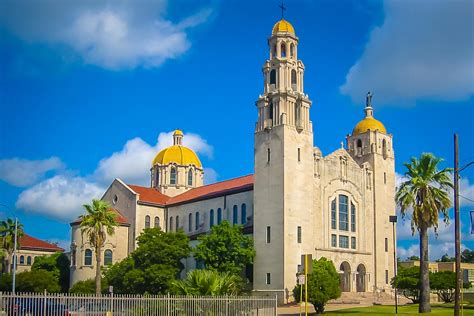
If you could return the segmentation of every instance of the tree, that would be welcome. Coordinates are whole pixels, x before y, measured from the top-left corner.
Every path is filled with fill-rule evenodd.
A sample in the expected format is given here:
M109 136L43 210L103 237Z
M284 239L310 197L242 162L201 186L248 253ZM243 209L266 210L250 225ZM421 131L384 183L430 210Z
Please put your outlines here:
M15 237L15 220L10 218L6 220L0 222L0 234L2 249L6 250L6 254L3 265L4 267L4 272L11 272L11 267L14 249ZM20 246L20 241L19 243L20 238L24 235L23 225L19 222L17 222L17 250Z
M58 279L58 283L60 287L62 292L67 292L69 288L69 275L70 263L69 259L66 254L61 252L57 252L51 255L36 257L32 266L32 271L44 270L52 272L54 276Z
M196 269L188 272L186 278L182 280L176 280L172 282L172 288L174 293L178 295L202 295L206 296L223 295L238 295L241 291L243 284L242 279L236 275L228 272L224 273L220 273L214 270L200 270Z
M440 272L430 273L430 282L432 290L435 290L443 302L448 303L453 302L455 293L456 281L456 273L452 271L438 271ZM470 288L470 283L464 283L463 286L465 288Z
M96 295L101 295L101 256L102 248L106 241L107 235L113 235L116 227L118 226L117 219L117 214L113 211L112 211L110 206L107 202L93 199L91 205L86 204L82 206L86 209L86 214L80 217L81 222L80 224L82 236L86 235L90 244L95 249L96 265L96 274L95 278L96 284Z
M341 294L340 283L340 278L334 266L333 262L323 257L318 260L313 260L312 265L312 273L308 275L308 299L311 304L313 304L317 314L323 313L326 304L329 300L338 298ZM300 302L303 300L300 297L301 286L303 287L303 293L305 292L304 285L297 285L293 290L293 294L296 300Z
M96 289L95 288L95 279L90 279L86 280L77 282L69 289L69 293L78 294L94 294ZM108 292L108 286L107 281L106 279L102 279L101 283L102 293L105 294Z
M420 268L416 266L408 268L399 267L396 277L392 278L391 283L392 287L397 288L398 292L403 295L414 303L418 303L420 294Z
M213 226L210 233L199 237L198 238L199 243L194 250L194 259L203 261L207 269L214 270L220 272L229 272L235 274L240 274L247 264L252 264L255 253L252 238L243 234L241 225L233 225L232 227L228 221L223 221L221 224Z
M144 293L155 294L165 294L169 289L171 283L184 268L181 260L188 257L190 250L188 237L182 231L174 232L164 232L157 228L148 228L137 238L138 246L136 250L129 256L123 260L111 266L107 271L105 275L110 285L114 286L114 293L142 294Z
M436 260L436 262L455 262L455 257L451 257L447 254L444 254L441 258Z
M474 263L474 251L468 249L464 249L461 254L461 258L462 262L470 263Z
M451 206L451 203L448 192L453 186L449 174L452 169L446 168L438 171L438 165L443 160L428 153L423 153L419 159L412 157L410 163L403 163L408 170L405 174L406 180L400 186L396 194L396 201L402 212L402 216L406 216L408 210L412 210L411 221L412 233L418 230L420 237L420 296L419 313L431 312L430 299L430 289L428 263L429 263L428 250L428 229L433 228L437 233L439 214L443 215L445 223L449 223L448 210Z
M45 290L49 292L60 292L60 287L57 279L53 273L45 270L38 270L36 271L30 271L18 273L16 276L16 290L19 292L33 292L40 293ZM0 280L0 291L10 291L12 286L12 274L3 274Z
M407 257L407 260L412 261L419 261L420 259L420 257L418 256L413 255L409 257Z

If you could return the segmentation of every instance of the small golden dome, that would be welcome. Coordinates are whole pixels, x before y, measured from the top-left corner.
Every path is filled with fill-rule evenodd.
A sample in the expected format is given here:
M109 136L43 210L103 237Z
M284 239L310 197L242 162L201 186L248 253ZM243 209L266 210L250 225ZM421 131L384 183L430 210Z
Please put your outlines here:
M367 131L373 131L377 130L382 133L386 134L386 130L383 124L379 121L372 117L366 117L357 124L353 130L352 134L353 136L358 135Z
M183 132L182 131L177 129L178 130L175 130L173 135L176 136L176 135L183 136Z
M179 165L193 165L199 168L202 168L202 165L196 153L192 150L186 147L179 145L174 145L160 151L156 156L153 161L153 165L159 164L162 165L166 165L171 163L175 163Z
M276 23L273 28L272 33L273 35L280 32L286 32L291 33L294 35L295 35L295 31L292 25L287 21L283 19L282 19Z

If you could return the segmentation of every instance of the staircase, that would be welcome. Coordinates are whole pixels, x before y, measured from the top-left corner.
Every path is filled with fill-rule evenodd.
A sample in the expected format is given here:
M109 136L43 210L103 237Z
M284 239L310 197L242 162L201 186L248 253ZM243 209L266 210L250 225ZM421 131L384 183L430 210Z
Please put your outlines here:
M378 293L368 292L342 292L340 297L335 300L331 300L327 303L332 304L350 304L371 305L375 304L380 305L394 305L394 297L393 293L383 292ZM398 295L398 304L403 305L412 302L403 296Z

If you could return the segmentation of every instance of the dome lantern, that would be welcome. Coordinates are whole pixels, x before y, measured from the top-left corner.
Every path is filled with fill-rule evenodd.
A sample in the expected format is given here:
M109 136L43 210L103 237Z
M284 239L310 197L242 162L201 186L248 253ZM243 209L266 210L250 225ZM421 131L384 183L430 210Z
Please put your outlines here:
M374 118L373 114L372 101L372 93L368 91L366 99L366 105L364 109L365 114L365 118L359 122L357 124L354 128L352 134L353 136L358 135L364 133L368 131L377 131L386 134L387 132L385 127L382 122Z

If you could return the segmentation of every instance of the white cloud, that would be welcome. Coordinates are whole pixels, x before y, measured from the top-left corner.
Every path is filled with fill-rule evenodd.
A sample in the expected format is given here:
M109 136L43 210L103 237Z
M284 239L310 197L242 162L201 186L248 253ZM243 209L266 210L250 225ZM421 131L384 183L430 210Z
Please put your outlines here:
M459 191L460 199L459 199L461 207L474 206L474 184L470 183L468 178L461 178L459 182Z
M21 187L32 185L43 178L47 172L60 170L64 168L64 165L60 159L56 157L52 157L44 160L31 160L15 158L9 159L0 159L0 180L4 181L14 186Z
M17 208L36 213L44 214L44 215L62 220L70 220L76 217L82 213L82 204L88 203L94 198L100 198L104 191L104 188L86 180L84 178L64 175L58 175L41 182L24 191L20 194L16 203Z
M428 252L430 261L434 261L441 258L443 255L448 254L448 256L453 257L454 255L454 242L440 242L436 243L430 243ZM407 259L407 257L414 256L420 256L419 245L417 244L412 244L405 247L401 246L397 247L397 255L403 261ZM461 244L461 250L466 249L466 246L463 244Z
M112 70L140 67L155 67L159 66L168 59L176 58L188 50L191 45L186 32L188 28L194 27L205 22L211 14L211 9L203 9L196 14L175 23L162 17L166 12L167 1L163 0L142 2L114 1L109 0L64 2L49 0L37 2L16 0L14 1L5 1L0 8L0 22L5 25L13 32L27 41L54 44L62 44L76 52L85 63L95 65Z
M28 212L39 213L66 221L72 220L83 212L82 205L89 202L94 198L100 198L108 185L116 178L120 178L126 182L145 186L149 186L150 169L153 158L160 150L171 145L173 132L159 133L156 144L152 145L137 137L126 142L122 149L100 160L95 171L90 175L84 177L72 175L66 169L64 173L45 180L27 189L20 194L15 206ZM184 134L183 143L197 153L212 158L213 148L200 135L190 133ZM211 168L205 168L205 183L216 182L217 172Z
M402 246L397 247L397 255L402 261L406 260L407 257L414 256L418 256L419 258L419 246L417 245L411 245L407 247L400 247Z
M474 35L474 11L470 0L449 1L436 0L432 1L406 1L386 0L384 7L385 19L383 25L377 27L371 32L369 40L361 57L351 68L346 76L346 81L340 88L341 92L350 96L357 103L362 102L366 91L373 91L378 104L402 104L424 99L451 101L468 99L474 92L474 47L472 39Z

